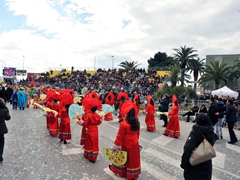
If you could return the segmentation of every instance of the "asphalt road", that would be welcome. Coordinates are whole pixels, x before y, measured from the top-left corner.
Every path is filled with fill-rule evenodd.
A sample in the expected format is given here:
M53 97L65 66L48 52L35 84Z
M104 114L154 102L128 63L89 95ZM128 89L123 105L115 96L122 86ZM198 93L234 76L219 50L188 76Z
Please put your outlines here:
M0 168L0 180L118 180L123 179L110 172L108 168L109 162L104 155L102 149L104 147L111 147L117 132L119 124L116 115L114 121L110 122L105 121L99 126L100 144L100 152L97 160L95 164L91 163L83 157L83 148L79 145L81 130L82 126L76 125L73 121L71 125L72 133L72 140L66 145L60 143L58 138L54 138L50 136L46 127L46 122L43 110L30 108L24 110L12 110L10 103L8 105L12 118L7 124L9 129L9 133L5 135L5 144L4 161ZM193 124L184 121L180 121L181 131L181 136L179 140L161 135L164 130L162 121L156 116L157 131L152 133L145 130L145 116L140 116L141 127L140 142L143 148L141 152L141 163L142 173L138 179L141 180L174 180L183 179L183 171L180 167L181 156L183 151L183 146L187 138ZM217 153L217 157L213 159L213 180L235 180L240 179L240 142L235 145L230 145L226 142L229 141L229 135L227 129L223 128L223 140L218 140L214 146ZM240 137L240 131L236 130L235 131L239 139Z

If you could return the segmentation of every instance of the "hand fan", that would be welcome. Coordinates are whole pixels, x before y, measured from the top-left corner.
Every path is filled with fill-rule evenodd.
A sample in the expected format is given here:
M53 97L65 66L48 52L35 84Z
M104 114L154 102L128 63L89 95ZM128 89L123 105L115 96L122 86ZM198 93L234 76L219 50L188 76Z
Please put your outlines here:
M97 111L97 113L101 115L105 115L110 112L113 112L114 110L112 106L108 104L102 104L102 111Z
M78 96L74 98L74 102L75 104L81 100L83 98L79 96Z
M89 89L86 87L84 87L81 91L81 93L84 97L86 95L86 91Z
M116 166L121 166L125 164L127 160L127 152L122 150L118 150L115 152L113 152L111 148L103 148L104 153L109 161Z
M44 94L40 94L40 99L42 100L46 99L46 95Z
M78 118L76 117L83 114L84 114L84 112L82 108L78 105L77 104L73 104L71 105L70 106L68 112L68 114L71 120Z

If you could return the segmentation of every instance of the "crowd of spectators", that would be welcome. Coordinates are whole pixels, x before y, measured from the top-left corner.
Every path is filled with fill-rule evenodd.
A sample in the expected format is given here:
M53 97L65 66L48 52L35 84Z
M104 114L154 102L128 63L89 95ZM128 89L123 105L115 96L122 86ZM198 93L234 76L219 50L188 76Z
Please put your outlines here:
M162 83L166 78L166 76L160 77L155 70L136 69L129 70L121 69L98 69L93 75L89 74L87 70L80 71L78 70L73 71L73 68L71 72L72 73L68 73L64 70L60 73L53 77L51 77L49 72L43 73L41 75L38 79L33 82L29 80L24 80L19 83L22 85L37 85L39 86L48 84L54 87L67 88L71 88L75 90L80 92L82 88L86 87L91 90L95 90L99 91L104 90L104 91L117 90L125 90L130 92L137 91L139 94L146 95L149 91L152 95L159 87L159 83Z

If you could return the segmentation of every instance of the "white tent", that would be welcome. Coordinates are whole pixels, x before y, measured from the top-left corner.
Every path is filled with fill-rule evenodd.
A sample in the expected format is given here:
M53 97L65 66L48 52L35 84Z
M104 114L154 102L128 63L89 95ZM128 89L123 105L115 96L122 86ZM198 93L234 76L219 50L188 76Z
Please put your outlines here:
M237 97L238 97L238 92L236 92L230 89L226 86L223 87L219 89L215 90L214 90L210 93L213 95L222 96Z

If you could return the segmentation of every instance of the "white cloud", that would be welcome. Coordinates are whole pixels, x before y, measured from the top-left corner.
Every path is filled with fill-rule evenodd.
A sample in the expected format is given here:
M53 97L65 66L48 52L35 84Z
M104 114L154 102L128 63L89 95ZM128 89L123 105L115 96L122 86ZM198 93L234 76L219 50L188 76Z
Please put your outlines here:
M26 67L30 72L41 72L51 68L59 68L60 63L64 67L70 68L73 64L77 68L93 68L94 57L97 56L96 67L101 67L112 68L112 63L111 55L114 55L114 66L123 61L137 61L143 65L139 67L147 67L147 60L159 51L165 52L170 56L173 52L172 48L178 48L185 45L190 47L194 47L198 52L201 58L205 58L206 54L214 54L239 53L240 45L240 20L240 4L238 0L224 1L213 0L211 1L204 0L200 1L182 0L156 0L148 1L138 0L134 1L120 0L103 0L99 1L95 0L63 0L59 1L47 0L6 0L7 8L12 12L16 18L21 15L26 16L26 21L22 24L21 29L15 29L5 30L0 36L0 60L5 61L8 66L13 66L18 68L22 68L22 56L25 55ZM1 29L4 26L0 24Z

